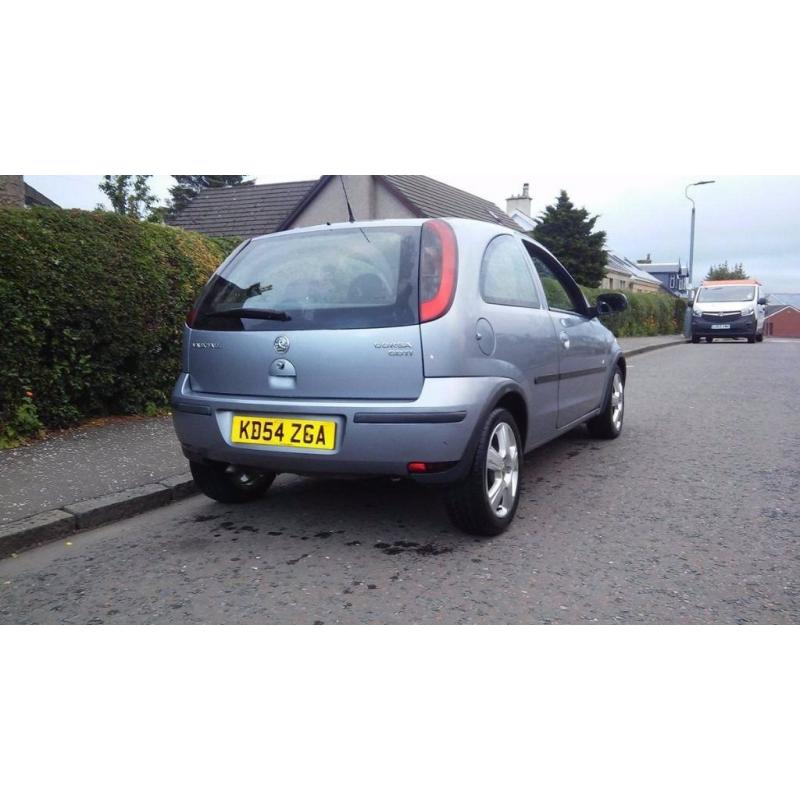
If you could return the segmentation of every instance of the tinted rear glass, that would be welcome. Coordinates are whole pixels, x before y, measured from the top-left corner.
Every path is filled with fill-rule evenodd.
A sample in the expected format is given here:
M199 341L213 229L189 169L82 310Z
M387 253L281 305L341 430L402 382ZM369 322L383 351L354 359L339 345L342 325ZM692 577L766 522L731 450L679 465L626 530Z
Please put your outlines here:
M388 327L416 324L418 320L418 292L417 283L420 241L420 227L355 227L255 240L245 247L206 287L200 301L194 327L213 330L306 329L346 329ZM273 317L269 319L249 318L249 313Z

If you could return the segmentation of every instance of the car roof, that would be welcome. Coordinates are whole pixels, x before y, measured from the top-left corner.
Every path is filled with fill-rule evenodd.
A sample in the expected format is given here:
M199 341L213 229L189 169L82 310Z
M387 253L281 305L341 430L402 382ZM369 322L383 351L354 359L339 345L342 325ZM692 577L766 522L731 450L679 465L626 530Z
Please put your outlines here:
M743 285L751 286L755 285L759 286L762 285L760 281L753 279L732 279L728 280L705 280L701 283L701 287L710 286Z

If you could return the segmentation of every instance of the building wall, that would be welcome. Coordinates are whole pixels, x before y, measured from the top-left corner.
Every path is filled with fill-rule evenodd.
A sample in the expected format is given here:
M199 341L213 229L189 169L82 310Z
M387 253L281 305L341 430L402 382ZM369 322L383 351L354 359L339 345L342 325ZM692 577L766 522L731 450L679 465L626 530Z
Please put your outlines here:
M687 279L685 276L681 276L675 272L649 272L653 277L660 281L665 288L672 292L682 292L686 291Z
M626 272L621 272L608 268L599 288L615 291L627 291L635 293L657 293L661 291L661 287L640 280Z
M399 199L371 176L367 175L349 175L343 176L355 220L394 219L413 218L413 214ZM334 176L292 223L291 227L296 228L336 222L348 222L348 215L344 192L339 176Z
M764 331L767 336L786 338L800 338L800 312L792 308L788 308L765 320L765 327Z
M634 291L638 293L658 293L663 290L657 285L641 281L634 278L632 283Z
M0 175L0 206L24 207L25 203L25 198L24 179L22 175Z
M627 289L631 280L630 275L626 272L620 272L613 269L607 268L606 273L601 282L601 288L605 289L614 290Z

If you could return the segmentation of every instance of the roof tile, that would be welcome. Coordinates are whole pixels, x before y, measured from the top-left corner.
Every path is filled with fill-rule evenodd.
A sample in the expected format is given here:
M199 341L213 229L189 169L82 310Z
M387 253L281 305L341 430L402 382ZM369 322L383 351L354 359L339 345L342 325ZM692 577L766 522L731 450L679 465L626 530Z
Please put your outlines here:
M205 189L184 209L170 216L167 221L171 225L211 235L250 237L274 232L317 182L317 180L273 184L247 185Z

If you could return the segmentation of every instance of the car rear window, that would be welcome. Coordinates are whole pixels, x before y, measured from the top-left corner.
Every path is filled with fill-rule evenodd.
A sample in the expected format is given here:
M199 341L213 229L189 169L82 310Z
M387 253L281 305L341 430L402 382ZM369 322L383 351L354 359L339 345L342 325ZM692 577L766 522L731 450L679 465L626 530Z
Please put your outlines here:
M344 228L256 239L249 244L209 282L198 304L194 327L207 330L314 329L346 329L388 327L417 324L418 320L418 272L420 241L420 226L364 227Z

